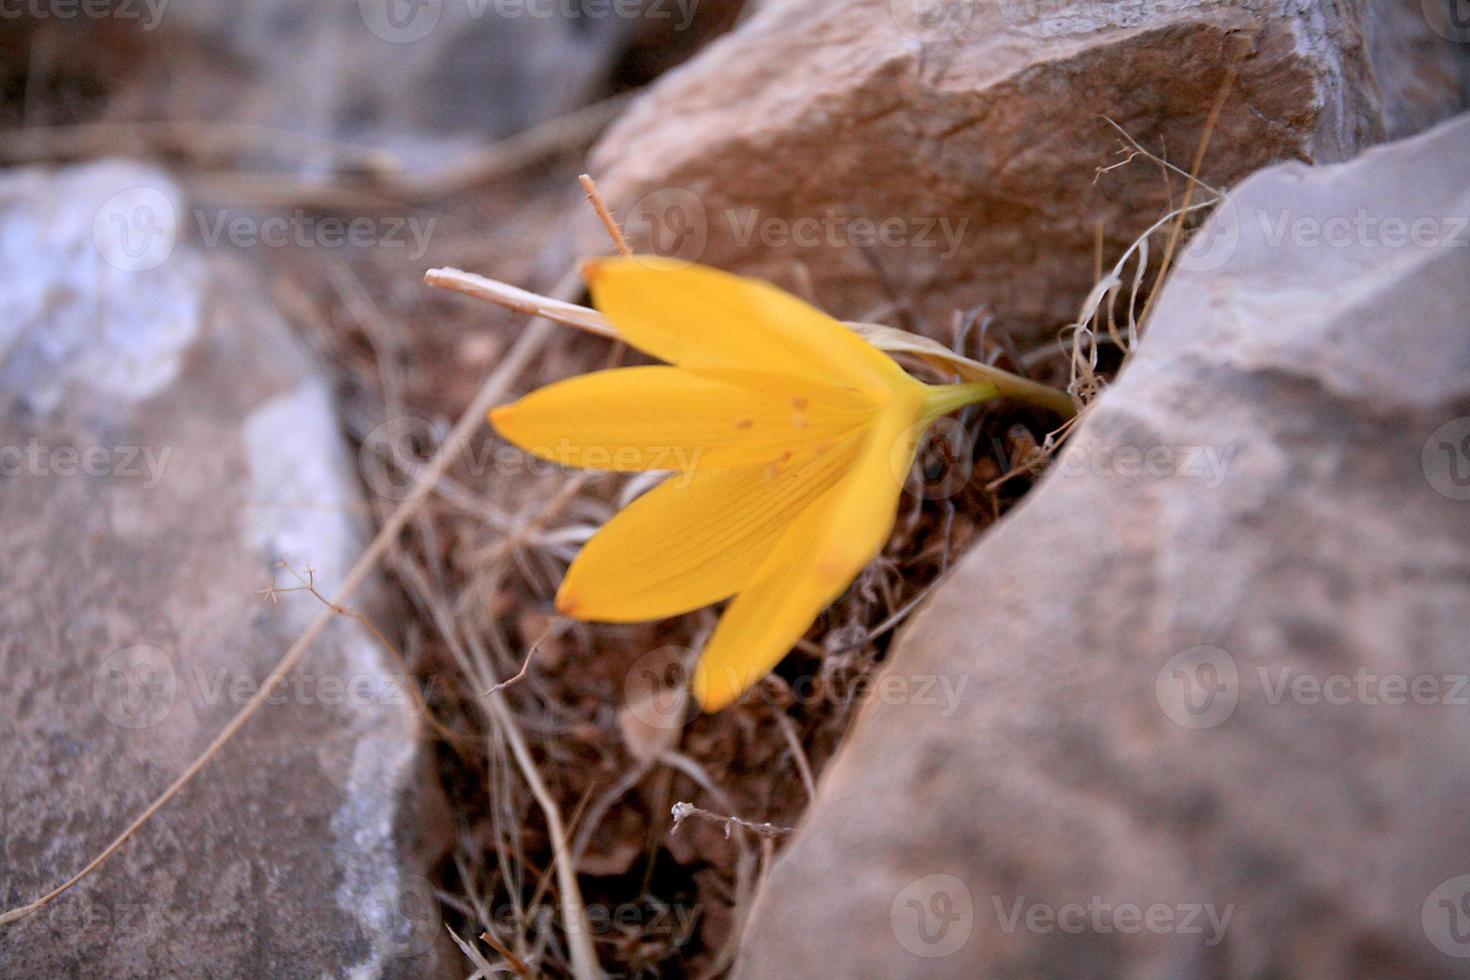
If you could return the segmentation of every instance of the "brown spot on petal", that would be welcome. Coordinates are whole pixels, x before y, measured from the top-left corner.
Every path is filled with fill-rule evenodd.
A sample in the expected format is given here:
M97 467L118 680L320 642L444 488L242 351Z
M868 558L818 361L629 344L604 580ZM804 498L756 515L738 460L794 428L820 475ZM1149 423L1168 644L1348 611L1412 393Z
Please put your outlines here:
M735 424L735 428L739 430L748 430L752 428L754 424L754 420L750 418L744 418L736 421Z

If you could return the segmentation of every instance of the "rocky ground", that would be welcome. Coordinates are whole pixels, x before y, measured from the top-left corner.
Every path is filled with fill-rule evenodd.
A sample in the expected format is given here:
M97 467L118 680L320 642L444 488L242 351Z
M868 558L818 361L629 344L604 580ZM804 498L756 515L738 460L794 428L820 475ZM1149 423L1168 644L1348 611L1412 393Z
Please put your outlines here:
M411 976L490 975L996 976L1455 975L1470 972L1470 839L1465 835L1470 501L1470 120L1470 35L1447 4L1382 2L669 2L540 16L534 4L173 0L66 19L43 3L0 33L0 260L0 775L0 912L29 903L87 864L205 750L314 619L329 625L241 731L105 865L42 910L0 927L0 975ZM844 317L916 329L971 356L1073 391L1085 410L1078 425L1002 402L942 426L921 459L889 547L770 678L730 711L699 717L668 693L715 620L710 611L642 627L587 626L556 619L549 599L577 546L643 483L537 465L479 428L425 497L413 480L487 380L514 364L505 397L627 356L572 331L526 335L525 318L424 287L425 269L452 265L549 293L580 256L611 250L575 180L591 170L635 248L764 276ZM416 510L344 607L327 605L373 534L407 502Z

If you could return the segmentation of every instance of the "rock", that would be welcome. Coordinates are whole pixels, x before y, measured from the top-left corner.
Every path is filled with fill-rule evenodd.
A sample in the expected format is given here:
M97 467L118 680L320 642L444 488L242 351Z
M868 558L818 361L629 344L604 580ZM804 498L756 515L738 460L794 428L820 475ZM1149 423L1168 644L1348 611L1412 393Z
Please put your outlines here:
M267 289L234 260L176 244L185 208L170 180L154 169L105 162L52 173L15 171L0 180L0 257L9 273L0 300L0 716L6 733L0 741L0 903L7 909L29 902L83 866L173 780L226 724L321 606L305 594L258 595L273 582L296 584L275 565L286 560L330 591L365 544L364 508L323 377L264 298ZM0 973L9 976L440 976L450 963L426 874L442 849L445 819L404 668L355 621L339 618L281 690L202 773L103 868L40 913L0 930ZM380 616L381 598L365 594L356 608Z
M383 164L421 171L439 167L492 141L578 108L608 92L615 66L642 30L689 27L691 0L669 0L641 17L627 0L585 5L559 0L252 0L136 0L104 22L62 24L52 15L34 20L35 27L64 26L66 33L50 45L67 51L81 37L73 58L90 58L88 48L111 51L113 64L95 84L117 93L111 110L128 118L224 120L233 125L266 127L250 134L254 150L243 162L255 166L291 166L306 176L330 174L344 165L341 144L387 152ZM203 151L230 132L203 132L191 148Z
M1470 115L1425 134L1334 167L1279 166L1245 181L1196 247L1224 254L1210 271L1183 268L1166 284L1139 351L1026 502L960 563L895 648L881 679L939 678L964 691L946 714L931 697L868 705L826 774L800 831L761 888L745 938L739 976L1470 976L1470 763L1463 752L1470 730L1470 350L1464 307L1470 262Z
M1267 0L1198 3L1187 0L1003 0L996 4L943 0L769 0L746 23L661 80L607 133L594 154L591 170L641 248L768 278L805 293L841 317L870 319L891 301L915 315L911 324L947 340L953 311L983 306L1020 335L1048 335L1073 319L1094 283L1098 225L1109 262L1183 194L1179 176L1167 192L1159 167L1143 158L1100 174L1121 159L1119 126L1147 148L1188 169L1229 67L1244 57L1210 144L1203 175L1216 186L1228 186L1273 161L1342 161L1388 134L1405 135L1465 106L1470 50L1430 31L1417 0L1378 4ZM605 252L605 236L588 220L583 247Z

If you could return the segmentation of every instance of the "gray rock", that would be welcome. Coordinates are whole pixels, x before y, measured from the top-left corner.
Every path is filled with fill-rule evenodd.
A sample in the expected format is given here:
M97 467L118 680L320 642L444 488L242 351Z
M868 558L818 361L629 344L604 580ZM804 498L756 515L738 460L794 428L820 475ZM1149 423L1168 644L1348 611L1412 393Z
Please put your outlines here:
M184 206L169 178L152 169L106 162L55 173L20 171L0 180L0 258L8 272L0 300L0 768L0 901L7 909L29 902L83 866L187 766L245 701L320 607L309 595L284 595L276 605L259 595L286 560L331 591L365 542L364 508L322 375L268 303L263 283L225 256L203 254L177 242ZM421 976L444 972L443 937L425 874L442 849L445 820L403 667L353 620L336 621L285 686L208 768L101 870L43 911L0 930L0 974L7 976ZM357 608L381 616L382 606L369 590Z
M1238 64L1240 72L1219 118L1203 172L1215 186L1229 186L1263 166L1284 160L1341 161L1388 136L1406 135L1465 107L1470 48L1431 31L1419 0L1328 2L1324 0L1002 0L996 4L958 0L768 0L741 27L662 80L607 133L593 156L592 169L639 247L772 279L846 318L873 319L874 310L894 301L947 340L953 312L982 305L1020 333L1047 334L1073 318L1093 284L1099 224L1109 261L1169 208L1160 168L1143 158L1115 169L1122 141L1109 119L1151 150L1188 169L1228 69ZM600 229L588 220L584 247L601 251Z
M589 7L546 0L257 0L247 4L221 0L170 0L161 23L166 30L184 31L218 53L242 77L231 103L220 111L230 121L276 126L303 134L392 149L411 168L426 167L580 106L606 87L614 62L649 18L628 15L627 2ZM668 20L679 20L679 12L671 3L662 9Z
M760 891L744 946L739 976L1470 976L1470 686L1470 332L1465 321L1470 250L1470 116L1418 137L1371 151L1344 166L1281 165L1245 181L1191 249L1164 289L1136 358L1095 406L1039 488L964 559L895 648L885 676L940 679L963 693L943 711L933 698L865 707L796 837Z

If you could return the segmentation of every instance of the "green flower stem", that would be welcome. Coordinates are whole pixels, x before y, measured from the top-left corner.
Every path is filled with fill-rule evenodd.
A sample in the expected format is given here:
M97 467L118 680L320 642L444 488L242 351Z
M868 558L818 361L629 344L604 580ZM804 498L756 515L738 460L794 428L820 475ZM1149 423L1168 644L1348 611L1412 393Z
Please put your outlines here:
M952 413L970 405L994 399L1000 396L1000 389L992 382L973 382L969 383L935 386L928 386L923 414L926 419L933 420Z

